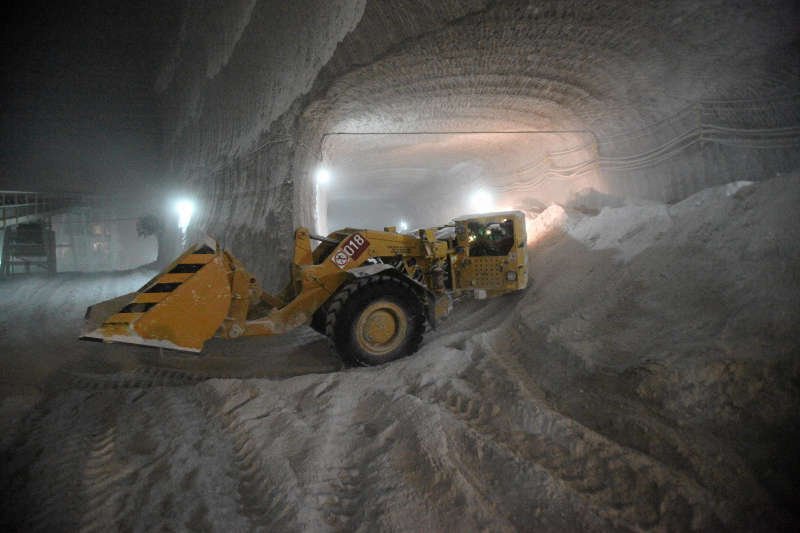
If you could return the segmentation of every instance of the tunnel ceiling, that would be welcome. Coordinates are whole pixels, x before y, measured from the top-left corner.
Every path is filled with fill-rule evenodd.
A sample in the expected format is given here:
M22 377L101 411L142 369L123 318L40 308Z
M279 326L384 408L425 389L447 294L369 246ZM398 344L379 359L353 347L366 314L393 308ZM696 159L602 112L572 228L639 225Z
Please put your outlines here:
M499 204L522 207L565 201L577 191L590 188L616 195L675 201L709 185L740 179L761 179L800 165L797 147L800 138L798 8L793 1L620 1L352 0L242 1L224 6L188 3L176 46L159 79L167 117L166 151L176 178L189 182L208 205L199 223L212 233L236 235L244 247L254 232L271 233L263 242L278 242L294 225L315 225L328 206L331 218L375 227L409 212L423 225L463 211L466 191L482 185L495 190ZM546 129L547 134L333 135L329 133L493 132ZM317 195L313 176L320 164L329 165L335 178L329 189ZM289 221L278 228L272 220Z
M634 2L504 2L489 2L484 9L449 22L442 27L396 44L369 64L351 69L332 83L321 106L328 108L327 122L334 130L408 130L520 128L539 129L590 127L599 134L635 128L667 116L689 103L704 99L761 97L785 91L788 78L797 83L796 11L775 9L775 2L749 2L733 7L730 2L648 2L646 7ZM369 19L355 31L371 32Z
M325 132L445 132L547 130L590 130L597 137L641 129L675 115L695 101L757 98L790 93L798 86L792 18L770 4L748 3L733 10L729 2L650 2L645 10L636 2L498 2L407 41L401 42L367 65L354 68L335 79L322 97L311 105L306 115L323 120ZM326 136L325 161L339 178L328 195L331 202L368 199L418 202L420 187L461 175L465 186L485 182L501 185L535 178L549 153L571 152L560 164L566 168L594 158L593 135L578 133L536 135L394 135ZM588 186L608 190L599 172L588 170L567 186L550 182L536 192L540 200L563 200L568 191Z

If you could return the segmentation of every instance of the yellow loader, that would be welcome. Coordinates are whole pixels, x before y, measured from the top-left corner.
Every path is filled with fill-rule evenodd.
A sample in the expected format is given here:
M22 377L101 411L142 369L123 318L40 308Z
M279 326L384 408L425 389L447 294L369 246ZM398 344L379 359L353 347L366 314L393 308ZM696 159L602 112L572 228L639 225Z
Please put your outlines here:
M231 339L245 336L282 334L307 324L328 337L335 352L347 362L365 365L381 364L415 352L420 345L427 322L432 328L452 311L452 296L470 290L476 298L492 297L526 288L528 278L524 214L520 210L458 218L446 226L401 233L391 226L381 231L347 228L322 236L313 235L305 228L296 229L290 281L280 294L266 293L242 264L211 239L193 246L137 292L88 307L82 340L139 344L200 353L206 340L214 336ZM320 243L312 250L312 240Z

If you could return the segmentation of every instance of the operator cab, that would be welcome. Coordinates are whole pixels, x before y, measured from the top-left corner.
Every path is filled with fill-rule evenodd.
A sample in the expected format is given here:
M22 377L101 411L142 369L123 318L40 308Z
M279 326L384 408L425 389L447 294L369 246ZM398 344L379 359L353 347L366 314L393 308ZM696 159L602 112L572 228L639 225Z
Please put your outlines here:
M495 256L507 256L513 247L514 243L514 222L512 218L505 218L500 221L493 221L484 224L478 221L470 221L467 225L467 237L469 257Z
M527 284L527 264L525 220L524 213L520 211L503 212L466 216L455 219L456 254L451 259L453 270L454 288L464 290L472 289L478 297L493 296L525 288Z

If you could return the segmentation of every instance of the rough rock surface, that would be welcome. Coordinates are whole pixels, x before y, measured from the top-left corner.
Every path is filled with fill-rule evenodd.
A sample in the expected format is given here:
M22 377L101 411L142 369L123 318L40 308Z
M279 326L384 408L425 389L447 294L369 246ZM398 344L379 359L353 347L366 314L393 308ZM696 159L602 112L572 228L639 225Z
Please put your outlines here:
M71 529L326 530L519 530L768 529L797 527L799 466L795 452L800 441L800 328L800 231L796 224L800 182L795 176L737 187L707 189L675 205L634 212L622 205L593 216L567 210L538 238L530 253L533 284L526 292L485 302L464 301L442 329L429 333L419 354L386 366L329 372L319 351L321 339L310 331L283 340L259 366L253 357L264 341L213 345L210 360L161 358L146 372L133 367L146 361L128 348L103 360L110 347L87 345L103 350L52 375L43 398L4 447L5 520L35 530ZM204 379L216 375L255 374L292 361L271 358L292 354L318 361L311 374L282 379ZM613 235L614 209L623 209L639 223L611 242L594 240L590 225L602 235ZM57 348L28 337L31 355L45 349L69 353L73 346L64 330ZM219 359L229 348L228 367Z
M296 225L390 225L403 217L417 227L467 212L466 197L477 185L494 189L501 204L517 207L525 199L563 202L569 193L590 186L602 192L673 202L709 186L734 179L762 179L797 167L800 116L796 29L800 14L794 2L659 1L655 2L560 0L298 0L290 3L261 0L187 3L179 33L159 81L166 117L166 152L174 173L167 178L192 190L201 204L196 226L223 240L272 289L281 285L291 244L286 237ZM325 137L329 132L500 131L510 130L559 131L551 134ZM334 167L335 185L330 192L332 222L328 224L312 176L320 163Z

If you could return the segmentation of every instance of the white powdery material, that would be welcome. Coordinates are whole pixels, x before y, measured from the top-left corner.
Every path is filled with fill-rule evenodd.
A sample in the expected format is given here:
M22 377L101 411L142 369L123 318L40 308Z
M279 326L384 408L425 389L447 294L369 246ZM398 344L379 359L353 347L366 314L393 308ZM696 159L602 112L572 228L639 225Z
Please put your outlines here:
M538 215L533 215L530 213L526 213L526 228L528 244L533 244L538 241L550 231L555 229L566 230L569 225L570 218L563 207L554 203L548 207Z
M162 66L155 88L166 100L177 99L179 103L166 134L167 153L177 166L189 169L196 165L207 165L223 155L248 153L274 120L286 112L299 96L309 91L323 66L330 60L339 44L358 24L364 12L365 0L301 0L276 4L254 0L237 0L210 5L190 2L182 15L180 30L173 48Z
M650 246L665 232L672 226L672 222L667 205L655 205L651 206L626 206L615 208L603 208L597 216L591 217L585 217L578 221L569 231L570 236L585 244L588 248L597 250L610 249L617 249L621 258L628 261Z
M747 181L736 181L719 186L705 189L672 206L658 203L626 200L628 205L617 207L604 207L596 216L585 216L578 212L565 210L561 205L553 204L538 215L527 222L528 243L533 244L555 228L568 234L592 250L616 250L619 259L629 261L659 240L661 236L673 226L675 218L713 204L754 183Z
M210 42L208 48L209 52L206 76L211 79L218 74L228 61L250 20L252 12L258 0L240 0L238 1L229 1L224 3L220 13L219 22L222 27L222 31L212 37L215 42Z
M321 69L333 55L339 43L360 22L366 4L365 0L335 2L327 0L325 2L309 1L294 3L295 12L285 20L278 18L275 28L262 28L252 30L264 33L273 32L271 39L277 50L288 42L294 43L289 53L279 54L277 58L269 57L261 68L260 77L265 85L271 85L270 95L259 95L248 103L255 103L260 109L247 114L262 117L258 122L241 121L234 126L236 139L230 146L231 153L245 152L254 146L260 134L269 128L272 121L287 111L298 96L309 91ZM295 29L298 16L302 22L302 31L298 33ZM236 106L241 103L237 97ZM248 109L245 102L243 109ZM265 59L253 58L258 61Z
M671 206L670 207L670 214L674 216L680 216L685 213L691 212L701 207L715 203L726 197L731 196L744 187L753 185L753 181L735 181L722 185L704 189Z
M414 356L378 367L337 370L322 338L305 328L271 338L219 342L219 355L178 359L168 353L144 372L138 350L109 352L101 345L73 340L84 304L142 283L143 273L10 280L0 284L0 357L5 375L20 380L22 366L50 367L39 379L65 386L44 400L12 455L28 461L19 484L34 505L21 511L41 518L42 529L68 529L72 522L102 530L131 529L285 530L382 529L515 531L522 525L547 530L671 529L746 529L752 515L771 523L787 523L775 499L757 480L762 465L739 455L743 435L752 434L758 454L773 449L761 436L784 430L796 417L795 373L800 282L792 269L800 257L800 228L795 224L800 180L783 178L746 188L727 186L705 191L677 205L617 206L590 217L553 205L531 221L534 237L553 231L547 246L531 246L531 288L522 294L483 301L463 300ZM649 252L623 265L581 243L630 252L650 241ZM8 420L32 409L32 394L0 404L0 419ZM683 209L659 239L657 231L673 210ZM56 373L69 354L84 361ZM245 379L197 379L232 375L252 376ZM287 377L289 367L305 375ZM47 512L55 504L63 513Z

